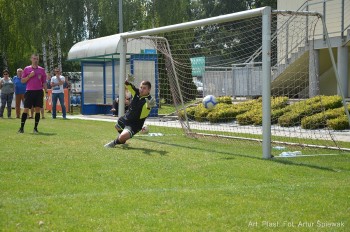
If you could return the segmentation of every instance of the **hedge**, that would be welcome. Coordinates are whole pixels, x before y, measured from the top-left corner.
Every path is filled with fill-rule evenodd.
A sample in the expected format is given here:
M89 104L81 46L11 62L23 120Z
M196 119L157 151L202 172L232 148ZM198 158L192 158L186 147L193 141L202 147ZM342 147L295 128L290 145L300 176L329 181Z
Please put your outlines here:
M223 104L221 107L220 103L221 104L220 102L215 108L215 110L211 110L208 114L207 116L207 120L213 123L224 122L232 121L237 118L236 117L236 116L247 111L247 108L245 107L240 107L239 105L235 104Z
M349 129L349 123L347 115L343 115L333 119L327 120L327 127L336 130L342 130Z
M342 101L340 96L316 96L316 97L295 103L291 105L287 106L286 112L278 120L278 124L283 127L287 127L296 126L300 125L303 117L312 115L323 111L329 109L337 108L342 106Z
M301 121L301 127L304 129L318 129L323 128L327 126L327 121L330 119L334 119L344 115L344 107L339 107L341 108L331 109L327 110L327 111L316 114L310 116L304 117Z
M217 97L216 99L218 103L232 104L232 98L229 96L223 96L221 97Z
M344 112L341 97L337 96L316 96L316 97L301 101L288 105L289 97L277 97L271 98L271 123L274 124L278 123L281 126L287 127L301 125L302 128L307 129L315 129L327 126L331 128L347 128L343 118ZM199 122L208 121L213 123L228 122L235 120L241 125L262 125L262 98L233 104L231 97L218 97L216 101L220 102L211 110L206 109L202 104L200 104L186 108L189 120L195 120ZM178 115L183 118L185 112L181 110ZM336 126L338 122L340 126Z
M237 116L237 122L241 125L262 125L262 105L261 98L259 98L257 103L255 103L253 108L249 111L248 111L243 114ZM274 97L272 98L271 99L271 107L272 111L271 116L271 123L274 123L273 124L277 123L278 117L282 115L285 111L285 107L288 103L288 97Z

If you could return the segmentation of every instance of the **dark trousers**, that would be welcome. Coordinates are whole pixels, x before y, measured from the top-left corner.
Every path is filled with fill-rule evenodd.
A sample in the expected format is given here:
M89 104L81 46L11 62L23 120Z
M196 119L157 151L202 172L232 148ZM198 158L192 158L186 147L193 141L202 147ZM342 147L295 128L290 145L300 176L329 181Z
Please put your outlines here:
M116 100L113 100L113 107L111 107L115 109L116 110L112 112L114 116L115 115L118 116L118 112L119 104ZM128 106L125 106L125 111L129 110L128 109Z
M0 113L0 117L3 117L3 113L6 106L7 104L7 116L10 117L11 117L11 106L13 98L13 93L7 94L5 94L1 93L1 102Z

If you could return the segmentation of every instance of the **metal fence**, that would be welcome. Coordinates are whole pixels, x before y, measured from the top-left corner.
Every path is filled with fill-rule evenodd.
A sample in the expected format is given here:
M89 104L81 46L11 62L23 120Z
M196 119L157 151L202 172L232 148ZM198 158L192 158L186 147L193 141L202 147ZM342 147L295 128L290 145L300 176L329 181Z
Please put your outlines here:
M253 97L262 95L262 71L261 62L257 63L251 64L236 64L231 67L206 67L203 76L203 92L204 96L207 95L221 96L246 97Z

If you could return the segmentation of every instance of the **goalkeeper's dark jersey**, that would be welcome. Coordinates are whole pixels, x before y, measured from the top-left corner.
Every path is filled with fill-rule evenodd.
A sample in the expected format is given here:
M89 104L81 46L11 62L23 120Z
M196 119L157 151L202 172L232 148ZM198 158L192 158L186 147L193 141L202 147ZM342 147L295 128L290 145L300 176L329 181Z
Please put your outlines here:
M147 118L151 110L147 108L146 99L145 101L146 98L151 99L151 95L145 96L140 97L139 89L134 86L134 85L130 84L126 84L126 86L128 90L131 94L132 96L132 100L129 106L129 108L124 117L130 124L135 124L139 127L142 127L146 118Z

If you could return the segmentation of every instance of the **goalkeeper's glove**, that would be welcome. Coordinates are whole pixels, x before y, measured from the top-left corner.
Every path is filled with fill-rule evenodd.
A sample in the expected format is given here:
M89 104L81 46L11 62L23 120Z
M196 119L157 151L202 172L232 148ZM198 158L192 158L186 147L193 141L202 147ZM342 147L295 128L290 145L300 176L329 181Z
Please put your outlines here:
M145 99L147 104L147 108L151 109L152 108L156 106L156 101L153 97L150 99L147 98Z
M128 74L127 78L126 79L127 82L129 83L133 83L135 79L135 78L132 74Z

